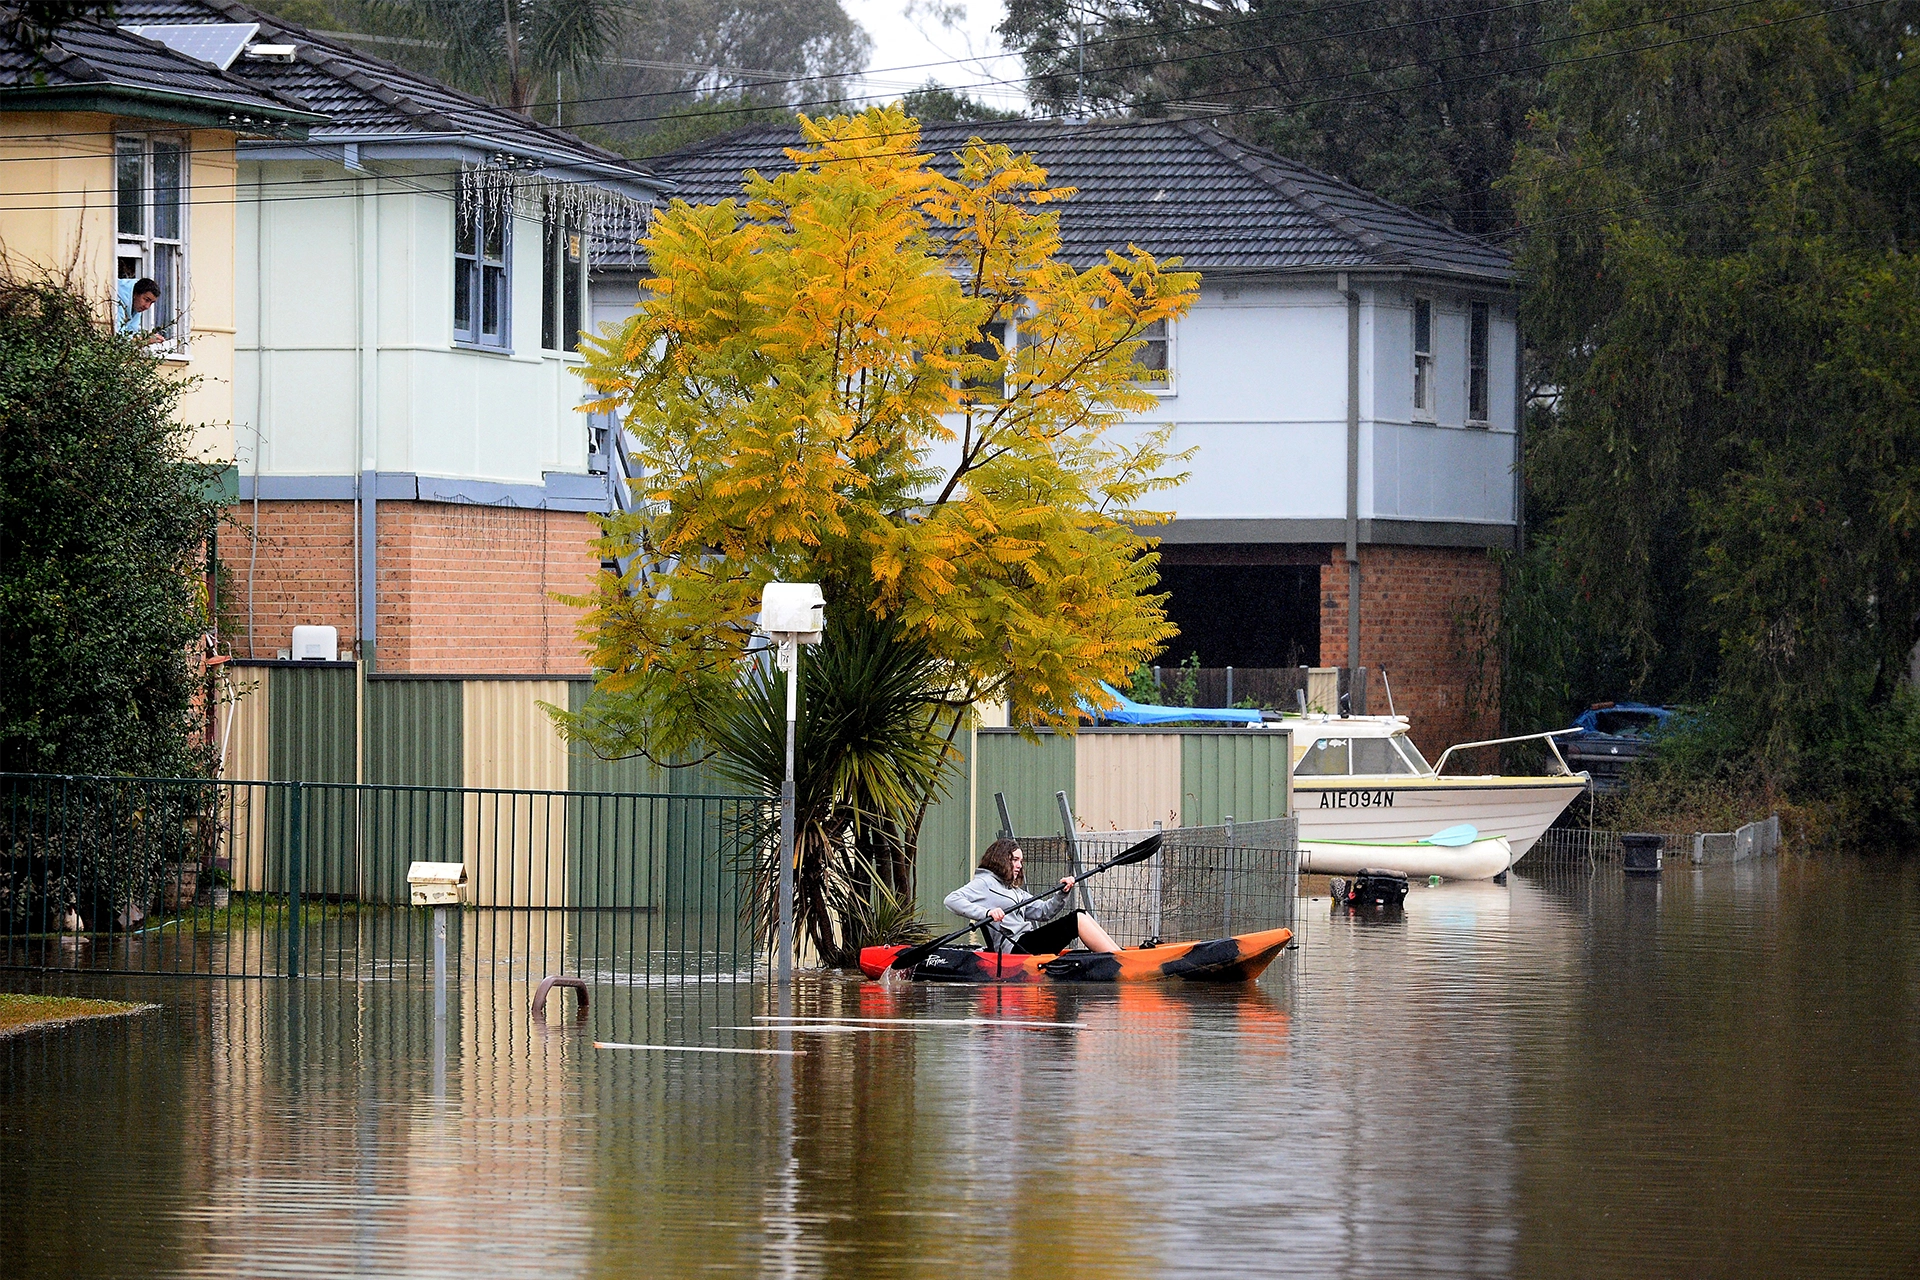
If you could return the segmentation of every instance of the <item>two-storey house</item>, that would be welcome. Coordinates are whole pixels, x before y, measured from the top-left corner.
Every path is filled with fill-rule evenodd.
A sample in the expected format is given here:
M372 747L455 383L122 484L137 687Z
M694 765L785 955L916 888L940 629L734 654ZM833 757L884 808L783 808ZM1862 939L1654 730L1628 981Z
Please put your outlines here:
M1497 600L1500 571L1489 550L1514 546L1518 524L1518 340L1513 268L1505 252L1194 120L1035 121L926 125L921 145L944 169L971 136L1034 155L1054 184L1078 189L1059 209L1064 256L1083 267L1130 243L1202 273L1201 296L1187 317L1147 339L1140 376L1159 401L1139 426L1173 425L1175 448L1195 447L1187 480L1164 499L1177 518L1157 529L1172 618L1181 628L1166 661L1197 653L1205 666L1270 667L1325 664L1389 670L1397 709L1411 713L1421 742L1443 744L1493 727L1497 664L1476 624ZM795 127L755 126L649 162L680 197L699 204L738 195L744 172L779 173L800 140ZM596 321L614 320L631 309L637 273L611 261L596 283ZM1373 710L1384 710L1379 683L1373 684Z
M584 674L571 611L553 593L586 590L598 568L591 513L608 509L609 492L572 368L587 306L586 239L597 232L632 239L642 227L659 185L620 156L260 11L206 0L125 0L116 20L187 54L212 48L217 31L244 31L244 49L221 73L325 117L300 137L243 138L230 180L236 322L231 414L243 536L223 539L225 616L237 655L268 660L287 651L294 625L326 624L377 673Z

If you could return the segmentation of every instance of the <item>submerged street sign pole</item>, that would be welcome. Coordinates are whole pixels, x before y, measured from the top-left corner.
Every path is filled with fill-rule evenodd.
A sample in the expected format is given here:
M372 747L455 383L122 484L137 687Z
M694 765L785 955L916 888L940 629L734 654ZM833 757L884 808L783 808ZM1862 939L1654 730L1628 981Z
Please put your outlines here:
M777 978L782 985L791 983L794 958L794 891L796 828L795 795L795 751L797 716L797 687L800 645L820 643L824 624L824 596L818 584L767 583L762 592L761 629L778 645L776 664L787 676L785 766L781 792L779 867L778 877Z

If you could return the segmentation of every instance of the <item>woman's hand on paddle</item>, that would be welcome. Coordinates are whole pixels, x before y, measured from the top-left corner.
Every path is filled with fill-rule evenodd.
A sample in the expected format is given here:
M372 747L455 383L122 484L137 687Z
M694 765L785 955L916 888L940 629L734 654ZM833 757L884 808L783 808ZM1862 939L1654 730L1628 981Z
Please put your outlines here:
M1005 913L1002 909L994 908L988 912L988 919L997 923L1004 919Z
M1060 883L1062 892L1070 892L1076 884L1076 879L1072 876L1067 876L1062 878Z

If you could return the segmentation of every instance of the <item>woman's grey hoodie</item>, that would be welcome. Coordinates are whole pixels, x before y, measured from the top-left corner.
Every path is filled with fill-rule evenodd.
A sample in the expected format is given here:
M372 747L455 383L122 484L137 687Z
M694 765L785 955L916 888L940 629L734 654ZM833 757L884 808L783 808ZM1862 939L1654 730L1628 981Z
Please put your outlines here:
M1018 887L1008 886L991 870L981 866L970 881L947 896L943 903L947 909L968 920L986 921L990 911L996 907L1006 913L1002 922L984 924L991 949L1004 950L1028 931L1065 913L1070 907L1068 895L1058 894L1039 900Z

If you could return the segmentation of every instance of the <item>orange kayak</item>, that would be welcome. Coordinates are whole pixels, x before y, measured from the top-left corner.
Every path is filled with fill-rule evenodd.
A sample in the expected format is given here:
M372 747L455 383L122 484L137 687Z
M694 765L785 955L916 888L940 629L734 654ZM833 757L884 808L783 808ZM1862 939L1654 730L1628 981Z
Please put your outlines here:
M1053 955L1002 954L959 947L939 948L905 975L916 981L1033 983L1048 982L1196 981L1222 983L1249 982L1258 978L1293 936L1289 929L1279 928L1208 941L1163 944L1150 948L1130 948L1114 954L1074 951ZM904 947L864 947L858 959L866 976L878 979Z

